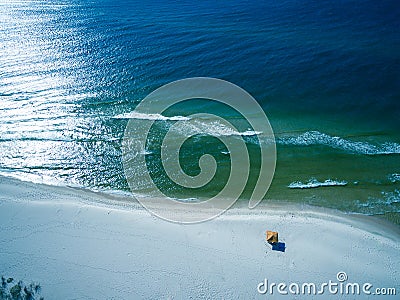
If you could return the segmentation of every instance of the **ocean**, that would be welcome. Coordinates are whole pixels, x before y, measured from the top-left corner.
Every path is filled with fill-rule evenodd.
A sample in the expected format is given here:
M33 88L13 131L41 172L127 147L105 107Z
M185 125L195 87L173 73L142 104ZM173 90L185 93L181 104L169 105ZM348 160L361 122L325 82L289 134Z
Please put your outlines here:
M381 216L400 224L400 5L398 1L294 1L155 1L61 0L37 1L0 1L0 174L48 184L75 186L115 193L128 193L129 189L122 164L122 143L128 115L152 91L172 81L193 77L211 77L226 80L243 88L255 98L268 117L275 134L277 157L275 177L265 199L302 203L338 209L347 212ZM158 188L169 197L195 202L214 195L225 185L230 168L230 154L217 138L229 134L222 124L203 121L197 128L205 133L190 139L180 153L181 169L193 176L199 173L199 158L206 153L213 155L218 164L218 171L212 181L203 187L194 189L184 188L172 182L164 172L156 141L152 149L145 153L148 169ZM153 134L159 142L166 130L177 120L172 117L204 112L216 114L228 120L238 120L238 115L233 111L204 99L195 99L190 103L175 106L166 116L139 116L143 119L156 119ZM258 154L257 133L245 127L240 137L246 142L249 153ZM248 198L256 182L259 162L256 156L252 161L249 181L240 199ZM151 196L153 188L138 183L135 193Z

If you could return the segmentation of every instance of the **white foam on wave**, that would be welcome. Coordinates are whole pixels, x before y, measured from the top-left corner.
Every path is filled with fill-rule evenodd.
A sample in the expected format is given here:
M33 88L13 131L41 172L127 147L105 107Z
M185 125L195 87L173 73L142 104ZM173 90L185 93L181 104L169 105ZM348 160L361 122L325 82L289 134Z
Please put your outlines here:
M238 133L243 136L253 136L262 134L262 132L258 131L249 130L249 129L243 132Z
M397 203L400 203L400 190L397 190L397 189L392 192L382 192L382 193L384 200L385 204L389 205Z
M133 111L128 113L121 114L113 117L115 119L134 119L145 120L168 121L191 121L189 122L185 122L180 125L180 132L185 135L201 134L205 135L218 136L253 136L261 134L262 132L251 130L250 128L246 130L241 132L234 129L220 122L216 121L210 121L206 119L199 118L193 119L189 117L183 116L177 116L167 117L160 114L151 114L141 113Z
M206 121L198 119L189 122L183 123L180 128L180 132L185 135L191 135L198 134L202 135L219 136L248 136L246 137L255 136L260 134L263 132L256 131L249 129L245 131L239 131L232 127L226 125L218 121Z
M0 170L0 176L8 177L16 179L27 182L30 182L38 184L43 184L55 186L63 186L67 185L66 183L61 180L58 179L51 176L26 172L20 171ZM75 187L80 187L79 185L68 183L68 186Z
M292 137L288 137L278 138L277 141L279 144L288 145L311 146L309 145L323 145L338 149L344 150L353 153L371 155L398 154L400 154L400 144L392 142L388 142L381 144L376 145L368 142L354 141L348 140L340 137L327 135L318 131L308 131L298 136Z
M400 174L396 173L392 173L394 174L390 174L388 177L389 180L393 183L400 182Z
M340 181L328 179L323 182L321 182L314 178L312 178L306 183L304 183L300 181L293 182L287 186L292 189L306 189L322 187L344 186L345 186L349 183L346 181Z
M151 151L147 149L143 150L140 154L145 155L149 155L153 154L153 151Z
M126 113L118 115L113 117L115 119L135 119L148 120L169 121L185 121L190 120L190 118L183 116L177 116L167 117L160 114L151 114L141 113L133 111L133 112Z
M374 197L369 197L367 202L362 203L358 203L358 207L362 212L370 214L372 211L372 214L377 214L389 212L398 212L398 207L399 206L395 205L400 203L400 190L396 189L393 191L385 191L381 192L382 197L378 198Z

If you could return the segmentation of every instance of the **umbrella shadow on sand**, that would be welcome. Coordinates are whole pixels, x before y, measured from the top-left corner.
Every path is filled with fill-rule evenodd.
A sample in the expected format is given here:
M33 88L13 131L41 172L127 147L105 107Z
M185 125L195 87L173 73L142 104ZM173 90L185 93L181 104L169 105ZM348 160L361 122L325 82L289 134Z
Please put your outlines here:
M285 252L286 246L286 244L282 242L278 242L276 243L268 243L272 246L272 250L276 251Z

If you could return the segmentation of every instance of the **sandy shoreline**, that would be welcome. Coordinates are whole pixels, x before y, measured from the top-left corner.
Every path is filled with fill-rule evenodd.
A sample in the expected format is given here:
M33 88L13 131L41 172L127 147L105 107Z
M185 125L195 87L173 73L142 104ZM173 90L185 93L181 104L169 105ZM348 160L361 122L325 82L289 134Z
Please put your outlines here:
M317 286L330 280L338 282L336 276L338 272L346 272L349 282L362 284L367 282L372 284L371 293L377 288L394 288L400 293L399 273L400 267L400 235L398 227L377 219L363 216L346 215L335 211L298 205L263 204L255 210L235 207L220 217L208 222L192 225L173 224L154 217L136 203L124 202L124 198L70 188L46 186L0 177L0 275L11 276L27 282L33 280L41 283L43 296L47 299L265 299L355 299L372 299L378 296L362 294L358 296L351 295L331 294L325 290L323 295L282 295L275 290L273 295L258 293L257 286L266 279L271 283L295 283L314 282ZM285 252L271 250L270 246L264 244L264 233L267 229L279 231L282 242L286 245ZM385 295L381 299L396 299L396 296Z

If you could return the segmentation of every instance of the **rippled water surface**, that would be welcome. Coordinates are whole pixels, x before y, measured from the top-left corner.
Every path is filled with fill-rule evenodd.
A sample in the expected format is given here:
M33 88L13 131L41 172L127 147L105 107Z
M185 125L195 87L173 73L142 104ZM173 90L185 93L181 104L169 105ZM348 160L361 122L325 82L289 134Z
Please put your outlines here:
M201 111L216 113L231 121L238 118L230 111L206 101L176 107L167 115L132 115L132 110L151 91L174 80L197 76L217 77L237 84L253 95L267 113L276 134L278 157L276 176L266 198L314 204L367 214L385 214L396 221L400 208L400 32L400 6L397 1L364 1L362 6L356 1L311 1L306 4L296 1L225 1L155 1L147 4L137 1L82 1L76 0L38 1L0 1L0 166L1 174L39 182L82 186L94 189L128 191L121 161L121 143L128 117L156 120L155 136L161 137L163 130L182 117ZM156 150L145 153L161 188L172 197L199 198L214 194L226 182L226 171L230 168L228 151L214 137L230 134L229 129L218 123L202 120L195 125L205 134L189 142L181 154L182 168L189 173L198 173L198 159L206 150L215 156L222 171L212 183L203 189L188 191L170 184L157 165L159 155ZM257 138L250 128L243 127L241 138L245 139L250 152L257 151ZM138 186L138 193L152 194L150 189ZM245 198L254 183L254 175L242 197ZM251 171L256 174L258 166L255 158Z

